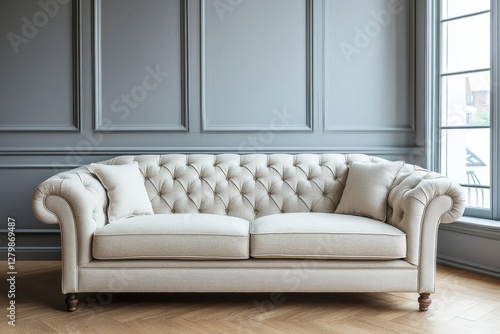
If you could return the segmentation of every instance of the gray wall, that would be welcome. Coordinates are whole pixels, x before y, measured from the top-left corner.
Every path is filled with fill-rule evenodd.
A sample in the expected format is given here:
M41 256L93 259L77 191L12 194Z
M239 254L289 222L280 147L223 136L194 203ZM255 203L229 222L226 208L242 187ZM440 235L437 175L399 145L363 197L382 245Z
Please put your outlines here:
M438 243L438 262L443 264L468 270L500 278L500 247L500 230L497 222L485 225L485 221L478 224L474 222L474 219L468 218L473 222L464 223L460 222L456 222L450 225L443 225L440 227Z
M17 220L18 257L47 258L60 256L58 226L47 226L37 221L31 214L31 194L37 184L57 172L122 154L181 152L186 153L251 152L339 152L365 153L424 165L424 94L425 24L425 2L382 0L178 0L41 0L1 0L0 6L0 205L3 233L9 216ZM0 247L5 247L5 239L1 239Z

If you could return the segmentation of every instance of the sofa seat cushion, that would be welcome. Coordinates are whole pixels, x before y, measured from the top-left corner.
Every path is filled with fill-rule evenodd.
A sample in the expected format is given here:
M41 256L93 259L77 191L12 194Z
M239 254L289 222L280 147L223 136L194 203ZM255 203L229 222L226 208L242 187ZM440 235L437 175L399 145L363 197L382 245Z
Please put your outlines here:
M330 259L357 259L361 260L374 259L400 259L406 257L406 235L400 230L390 225L377 220L363 217L325 213L288 213L265 216L257 219L251 224L251 257L258 258L307 258Z
M243 219L229 216L205 214L158 214L146 216L129 218L108 224L95 232L93 238L93 258L102 260L121 259L182 259L205 260L236 259L249 259L249 222Z

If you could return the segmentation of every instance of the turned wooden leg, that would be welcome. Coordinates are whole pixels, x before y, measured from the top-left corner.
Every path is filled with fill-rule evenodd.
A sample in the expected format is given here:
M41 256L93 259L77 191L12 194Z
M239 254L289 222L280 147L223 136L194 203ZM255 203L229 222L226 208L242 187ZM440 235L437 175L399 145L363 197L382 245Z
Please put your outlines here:
M422 311L427 311L432 301L429 296L430 296L430 293L421 293L419 299L418 297L419 306L419 310Z
M66 303L67 309L69 312L73 312L77 310L78 301L76 293L68 293L65 301Z

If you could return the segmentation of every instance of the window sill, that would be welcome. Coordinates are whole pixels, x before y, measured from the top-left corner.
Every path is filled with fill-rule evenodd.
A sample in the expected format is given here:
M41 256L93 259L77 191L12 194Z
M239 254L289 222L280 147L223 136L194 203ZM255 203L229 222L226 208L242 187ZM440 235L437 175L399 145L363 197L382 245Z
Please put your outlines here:
M451 224L441 224L439 229L449 231L481 237L489 239L500 240L500 221L464 216L457 221Z

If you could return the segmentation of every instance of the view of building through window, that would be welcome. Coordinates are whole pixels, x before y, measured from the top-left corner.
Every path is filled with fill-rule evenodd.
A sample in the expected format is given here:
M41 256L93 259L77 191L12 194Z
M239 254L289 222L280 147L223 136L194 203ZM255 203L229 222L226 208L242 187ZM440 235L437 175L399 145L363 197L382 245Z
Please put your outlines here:
M440 77L440 164L442 173L460 182L465 189L469 207L491 209L491 140L490 117L491 113L490 98L491 77L490 64L491 52L490 29L490 0L442 0L441 4Z

